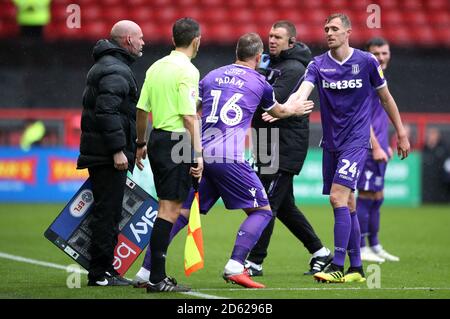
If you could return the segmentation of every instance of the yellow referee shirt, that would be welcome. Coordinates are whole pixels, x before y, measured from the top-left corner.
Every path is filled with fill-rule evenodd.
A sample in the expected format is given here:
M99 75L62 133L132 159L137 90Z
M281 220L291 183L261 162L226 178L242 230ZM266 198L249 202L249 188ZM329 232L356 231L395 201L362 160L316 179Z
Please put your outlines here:
M137 107L146 112L152 112L153 124L153 128L174 132L184 132L183 115L196 115L196 103L198 98L199 76L199 71L191 62L188 56L181 52L173 50L171 54L159 60L152 64L146 73L146 77L141 92Z

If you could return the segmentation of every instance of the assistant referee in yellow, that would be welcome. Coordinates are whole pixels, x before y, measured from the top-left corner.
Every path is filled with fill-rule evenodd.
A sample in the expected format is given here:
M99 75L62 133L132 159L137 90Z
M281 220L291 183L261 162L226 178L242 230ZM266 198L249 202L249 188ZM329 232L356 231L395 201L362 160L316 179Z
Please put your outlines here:
M173 42L176 48L169 55L157 61L148 69L137 107L137 141L136 164L138 168L143 169L142 159L145 159L147 152L147 143L145 139L149 112L153 113L153 126L148 143L148 153L151 167L153 172L156 191L159 199L159 210L152 232L150 240L151 259L150 280L147 286L147 292L187 291L191 288L178 285L175 279L168 277L165 272L165 260L169 242L170 232L179 215L183 202L186 198L191 186L191 175L196 178L200 178L203 170L202 151L198 119L196 113L196 105L198 97L199 71L190 61L197 55L200 43L200 28L198 23L190 18L183 18L176 21L172 29ZM179 154L178 149L187 141L193 148L193 154L194 162L198 163L196 168L191 167L191 154Z

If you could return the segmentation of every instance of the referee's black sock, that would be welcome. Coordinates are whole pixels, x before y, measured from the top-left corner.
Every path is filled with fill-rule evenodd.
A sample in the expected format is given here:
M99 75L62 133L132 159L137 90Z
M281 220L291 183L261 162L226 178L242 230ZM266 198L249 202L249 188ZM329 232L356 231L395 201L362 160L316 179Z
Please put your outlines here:
M153 228L150 241L151 257L150 282L154 284L158 283L166 277L165 266L166 254L170 240L170 233L174 224L168 221L161 218L156 218Z

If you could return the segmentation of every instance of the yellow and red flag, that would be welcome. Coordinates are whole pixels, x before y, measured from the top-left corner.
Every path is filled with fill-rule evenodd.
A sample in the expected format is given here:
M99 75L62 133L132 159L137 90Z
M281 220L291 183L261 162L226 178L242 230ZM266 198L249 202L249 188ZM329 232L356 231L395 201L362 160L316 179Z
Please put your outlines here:
M190 276L190 274L198 270L203 268L204 264L203 240L200 217L199 206L199 196L197 191L195 194L191 207L188 226L188 234L186 239L184 257L184 267L186 276Z

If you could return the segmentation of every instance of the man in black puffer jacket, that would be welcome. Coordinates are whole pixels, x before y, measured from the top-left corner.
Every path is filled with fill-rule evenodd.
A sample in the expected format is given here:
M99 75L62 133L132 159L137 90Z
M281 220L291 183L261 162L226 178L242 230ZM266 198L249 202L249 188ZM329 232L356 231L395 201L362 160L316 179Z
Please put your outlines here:
M309 136L309 115L275 120L260 111L254 114L253 126L258 132L258 138L255 151L257 155L256 162L260 178L268 195L273 213L273 219L268 225L247 259L247 267L251 276L262 275L262 263L267 254L267 250L274 226L275 217L282 221L285 226L303 243L312 256L310 263L310 270L304 274L313 274L322 270L332 259L330 251L324 247L308 221L303 214L296 206L293 191L293 183L294 175L299 175L307 153ZM269 42L270 62L265 70L261 70L266 76L267 81L273 86L276 99L279 103L285 103L291 94L297 90L301 83L307 66L311 59L311 50L304 44L296 41L296 28L291 22L282 20L277 22L273 25L269 35ZM278 141L271 141L271 131L278 128Z
M138 100L138 89L136 81L130 67L137 57L141 56L144 43L141 29L135 22L123 20L116 23L111 29L111 40L99 40L93 50L94 63L87 76L87 83L83 95L83 109L81 121L81 130L80 153L77 164L79 169L88 168L94 199L94 205L90 227L92 234L92 242L89 252L91 256L88 278L88 286L100 286L127 285L131 283L119 276L113 267L114 251L118 238L118 228L121 217L122 205L127 173L127 169L133 170L136 146L136 104Z

